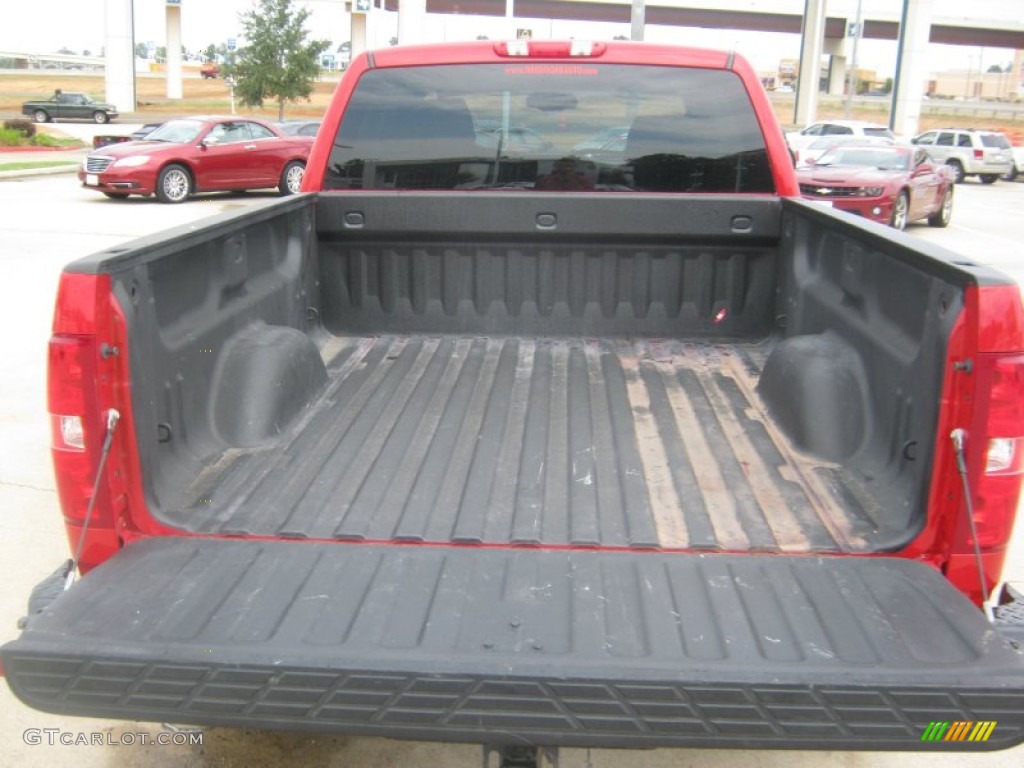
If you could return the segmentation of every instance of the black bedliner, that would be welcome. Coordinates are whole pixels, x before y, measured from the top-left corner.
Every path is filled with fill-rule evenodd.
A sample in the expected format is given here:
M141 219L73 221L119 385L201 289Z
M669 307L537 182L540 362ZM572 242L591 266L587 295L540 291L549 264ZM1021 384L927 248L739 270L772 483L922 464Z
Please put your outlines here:
M857 483L840 466L800 453L772 424L755 392L761 362L772 344L696 344L667 340L390 336L333 338L327 350L329 387L288 434L271 446L227 451L198 478L181 508L162 510L165 519L190 531L303 538L587 546L748 551L871 551L879 538L905 535L856 496Z
M238 540L166 537L131 544L32 620L22 637L1 649L5 673L16 694L35 709L80 715L492 743L633 747L690 746L978 750L1004 748L1024 741L1024 658L940 574L922 563L901 559L619 552ZM926 743L920 737L931 721L997 721L989 741Z

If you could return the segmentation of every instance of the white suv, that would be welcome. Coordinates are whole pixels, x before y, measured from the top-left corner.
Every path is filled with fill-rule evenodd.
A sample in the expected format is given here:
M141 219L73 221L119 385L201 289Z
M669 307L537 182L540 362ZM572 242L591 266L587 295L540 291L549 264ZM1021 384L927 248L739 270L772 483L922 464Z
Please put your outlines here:
M787 133L786 137L790 147L794 152L799 153L817 139L826 137L851 136L861 138L894 140L895 136L887 126L871 122L847 120L823 120L811 124L800 131Z
M911 143L925 147L934 160L949 165L955 173L957 184L967 176L978 176L982 183L989 184L995 183L1001 176L1010 173L1013 163L1011 146L1007 138L1001 133L968 129L937 129L924 132L911 139Z

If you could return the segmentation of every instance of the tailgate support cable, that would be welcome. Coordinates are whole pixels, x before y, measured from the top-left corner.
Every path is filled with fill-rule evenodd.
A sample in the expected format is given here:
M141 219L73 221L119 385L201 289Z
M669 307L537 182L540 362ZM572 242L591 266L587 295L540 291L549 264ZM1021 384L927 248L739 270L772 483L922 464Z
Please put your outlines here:
M968 520L978 572L981 592L983 600L983 609L991 622L993 618L992 607L990 603L990 596L987 589L983 561L974 518L973 498L970 487L965 455L965 444L967 433L964 428L956 428L950 433L956 456L958 471L961 478Z
M78 568L84 545L86 536L96 501L107 458L110 452L115 429L121 416L116 409L112 408L107 411L105 436L93 486L93 490L79 536L73 558L68 560L65 565L66 573L64 584L65 591L75 582L75 573Z

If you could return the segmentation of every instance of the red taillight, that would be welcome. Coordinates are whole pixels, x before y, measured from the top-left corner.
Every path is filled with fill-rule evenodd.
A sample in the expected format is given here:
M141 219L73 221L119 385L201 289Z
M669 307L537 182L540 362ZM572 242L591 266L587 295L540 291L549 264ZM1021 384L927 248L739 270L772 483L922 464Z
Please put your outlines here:
M94 492L95 474L104 435L98 402L95 341L89 336L54 334L49 345L48 406L51 422L51 443L57 489L65 520L71 524L81 524L85 518L89 502ZM110 525L109 505L97 503L91 524Z
M971 487L974 498L974 522L979 546L983 551L1004 547L1009 541L1019 500L1024 469L1024 354L1004 355L990 353L979 355L973 373L977 377L974 424L969 433L967 452ZM964 541L955 551L974 551L969 529L963 529Z
M56 485L63 515L69 526L80 526L84 520L94 492L98 494L89 525L98 528L113 526L105 481L93 490L105 431L99 387L101 380L97 334L101 332L102 313L100 308L109 295L109 283L107 278L92 275L65 273L61 275L54 321L54 333L49 343L47 396L51 425L51 443Z
M85 386L93 379L95 372L90 353L91 345L88 337L55 334L50 340L48 367L48 409L53 418L55 428L61 415L80 417L85 411ZM60 446L59 435L55 432L53 446Z
M982 160L984 156L984 149L973 149L973 155L976 160Z
M563 41L537 41L523 40L504 41L495 43L494 48L497 55L505 57L569 58L589 58L602 56L608 46L604 43L579 40Z

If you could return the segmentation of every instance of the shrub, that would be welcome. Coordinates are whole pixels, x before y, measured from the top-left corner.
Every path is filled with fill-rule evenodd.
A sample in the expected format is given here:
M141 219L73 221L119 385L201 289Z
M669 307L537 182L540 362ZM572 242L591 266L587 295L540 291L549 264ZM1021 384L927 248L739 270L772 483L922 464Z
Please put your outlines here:
M0 146L20 146L28 143L23 134L16 130L3 127L0 131Z
M19 131L25 138L32 138L36 133L36 126L32 121L24 119L13 119L4 121L3 126L4 129Z

